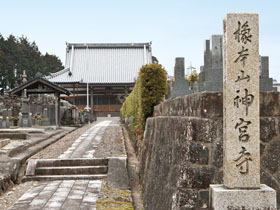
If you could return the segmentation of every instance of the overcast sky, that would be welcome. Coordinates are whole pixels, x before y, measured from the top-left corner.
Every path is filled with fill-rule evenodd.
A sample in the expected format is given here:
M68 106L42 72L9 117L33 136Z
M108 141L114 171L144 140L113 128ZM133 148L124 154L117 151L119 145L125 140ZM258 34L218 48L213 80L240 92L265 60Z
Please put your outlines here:
M11 34L18 36L25 35L32 41L36 42L41 52L46 52L57 55L64 64L65 56L66 42L86 43L139 42L147 42L152 41L153 54L166 69L170 75L173 75L173 69L175 62L175 57L185 57L186 67L191 64L198 69L203 63L203 56L205 40L210 38L212 34L223 34L222 25L223 19L228 12L257 12L260 16L260 55L270 56L270 76L280 81L280 0L274 0L234 0L165 0L52 0L0 0L0 33L5 37Z

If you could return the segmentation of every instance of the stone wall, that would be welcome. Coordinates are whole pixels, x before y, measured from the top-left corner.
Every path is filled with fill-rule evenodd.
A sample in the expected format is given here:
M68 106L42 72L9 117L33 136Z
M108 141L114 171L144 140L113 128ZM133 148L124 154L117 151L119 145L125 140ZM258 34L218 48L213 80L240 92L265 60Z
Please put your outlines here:
M142 187L142 196L146 210L156 210L160 209L165 210L208 209L208 190L209 184L217 184L223 182L223 151L222 142L223 138L222 111L222 93L210 93L204 92L181 97L166 101L155 107L154 117L147 120L143 143L142 153L140 156L140 176ZM261 139L261 182L266 184L277 190L278 207L280 204L280 93L274 92L266 92L260 94L260 111L261 117L260 121Z

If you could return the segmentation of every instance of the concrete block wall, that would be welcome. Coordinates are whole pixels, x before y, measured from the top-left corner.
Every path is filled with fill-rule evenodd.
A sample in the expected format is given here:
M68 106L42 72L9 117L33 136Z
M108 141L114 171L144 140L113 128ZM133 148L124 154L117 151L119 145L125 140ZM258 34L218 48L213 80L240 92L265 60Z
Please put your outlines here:
M142 188L142 196L146 210L166 209L164 210L208 209L208 190L209 184L218 184L223 182L223 148L222 144L223 136L223 128L222 119L223 115L222 104L222 93L210 93L204 92L176 98L172 100L168 100L155 107L154 117L148 119L147 122L140 155L140 176ZM278 202L278 206L280 206L280 100L280 94L276 92L266 92L260 94L261 118L261 182L268 185L277 190Z

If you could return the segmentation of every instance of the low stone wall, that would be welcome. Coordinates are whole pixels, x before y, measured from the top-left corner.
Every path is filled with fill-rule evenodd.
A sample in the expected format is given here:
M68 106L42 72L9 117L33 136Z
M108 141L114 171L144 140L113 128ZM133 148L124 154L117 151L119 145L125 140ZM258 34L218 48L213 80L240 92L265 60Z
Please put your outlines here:
M6 192L10 187L14 186L14 184L10 178L9 176L0 176L0 196Z
M23 139L21 140L26 140L28 136L26 133L11 133L13 132L9 133L2 133L0 130L0 139L8 139L6 138L13 140L18 140Z
M222 93L208 93L204 92L181 97L166 101L155 107L154 117L147 120L143 143L142 152L140 156L140 176L142 187L142 196L146 210L152 210L163 209L165 210L208 209L209 190L208 190L209 184L218 184L223 182L223 149L222 142L223 138L222 109ZM277 190L277 194L278 206L280 206L280 100L280 94L276 92L268 92L260 94L260 103L261 117L260 121L261 139L261 182L268 185Z

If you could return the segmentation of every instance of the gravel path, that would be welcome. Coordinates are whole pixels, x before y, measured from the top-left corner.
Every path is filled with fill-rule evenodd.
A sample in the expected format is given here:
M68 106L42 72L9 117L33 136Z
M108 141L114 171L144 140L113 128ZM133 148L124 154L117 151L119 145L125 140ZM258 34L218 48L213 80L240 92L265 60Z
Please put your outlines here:
M100 142L98 147L97 147L93 156L97 158L116 157L126 155L126 152L124 146L124 141L122 132L119 120L119 118L110 118L113 119L112 121L107 128Z
M37 153L33 156L30 158L35 159L52 159L57 158L72 145L75 140L79 138L82 134L88 130L93 124L89 124L91 125L86 125L65 136L53 144Z
M39 182L28 182L18 185L14 185L14 187L9 190L4 194L0 197L0 209L2 210L6 210L10 208L23 194L33 186L34 186Z
M104 121L100 121L94 125L93 125L86 131L76 140L74 142L63 154L59 156L59 159L80 158L94 158L93 154L95 153L96 148L97 148L101 145L99 145L102 140L104 136L104 133L108 126L112 121L110 120L102 120Z

